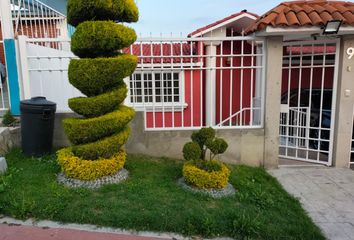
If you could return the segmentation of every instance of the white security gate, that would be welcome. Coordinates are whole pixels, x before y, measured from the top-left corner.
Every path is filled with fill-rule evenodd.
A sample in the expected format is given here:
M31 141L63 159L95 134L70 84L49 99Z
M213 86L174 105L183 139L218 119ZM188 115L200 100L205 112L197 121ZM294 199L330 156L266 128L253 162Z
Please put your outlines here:
M323 164L328 166L332 165L333 131L334 127L337 78L337 59L339 47L339 42L336 40L329 41L297 42L289 42L284 44L283 70L282 85L280 125L280 141L279 156L282 158Z

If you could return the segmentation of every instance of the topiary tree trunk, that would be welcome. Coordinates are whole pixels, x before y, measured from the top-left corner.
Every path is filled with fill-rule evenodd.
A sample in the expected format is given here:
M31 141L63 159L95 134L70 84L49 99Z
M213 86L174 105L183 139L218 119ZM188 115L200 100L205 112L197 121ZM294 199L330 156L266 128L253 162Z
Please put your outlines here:
M123 79L133 73L137 65L137 57L130 55L122 54L118 51L127 47L136 41L137 36L134 30L116 22L136 22L138 18L138 10L134 0L68 0L68 23L76 27L76 31L72 38L71 49L80 59L71 60L69 67L69 82L87 96L69 99L69 108L83 117L64 119L64 131L74 146L57 151L58 161L67 177L83 180L92 180L117 173L125 164L126 154L123 147L130 134L130 129L127 125L133 118L135 114L133 109L122 104L127 95L127 87Z

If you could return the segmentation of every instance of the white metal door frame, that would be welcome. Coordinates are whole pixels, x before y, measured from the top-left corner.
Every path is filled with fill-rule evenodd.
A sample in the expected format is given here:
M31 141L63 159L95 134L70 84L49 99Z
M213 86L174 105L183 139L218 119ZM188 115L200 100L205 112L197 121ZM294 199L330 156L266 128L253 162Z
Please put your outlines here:
M3 39L0 39L0 48L4 49L3 50L4 56L4 60L5 62L0 61L4 66L5 68L5 80L3 84L1 77L0 78L0 116L4 114L4 112L8 110L10 107L10 102L9 87L8 80L7 76L8 76L6 69L6 61L5 48ZM0 28L1 26L1 16L0 18Z
M333 146L335 119L335 111L337 91L340 38L336 39L311 41L291 42L284 43L284 47L289 47L294 46L298 47L299 54L292 55L291 51L289 55L284 55L284 61L287 57L289 60L287 81L287 105L282 105L280 124L280 147L279 156L283 158L332 166L333 160ZM324 94L326 89L325 84L325 70L333 67L332 99L330 117L330 125L329 129L322 126L323 116L325 110L323 105L324 103ZM314 110L312 106L312 100L313 90L317 88L313 85L314 81L314 70L316 67L321 69L320 98L320 105L318 117L319 121L317 128L311 125L309 117L312 117L312 111ZM300 112L305 116L306 109L301 104L302 93L303 89L302 74L304 68L310 68L310 73L308 99L308 109L305 118L300 118ZM292 72L293 69L298 69L298 80L297 99L297 108L290 107ZM323 65L314 64L315 56L320 57ZM303 60L310 56L310 66L303 65ZM327 64L327 55L335 56L331 64ZM329 139L324 139L321 135L329 130ZM328 144L328 150L322 150L321 144L324 142ZM289 146L289 138L295 139L295 146ZM309 136L312 131L317 131L318 137L316 138ZM290 124L291 111L297 112L297 116L293 116L291 120L294 123ZM316 47L323 47L323 53L316 53ZM329 51L329 46L336 46L335 53ZM309 54L304 51L305 47L310 47L311 53ZM317 149L310 147L310 142L317 145ZM327 153L326 160L319 159L325 153ZM298 58L298 62L293 66L291 61ZM316 158L313 157L310 153L316 153ZM289 149L296 154L289 154ZM298 156L300 152L306 156ZM282 69L288 69L284 65ZM284 125L284 120L287 121ZM295 128L296 133L293 132ZM284 138L286 142L284 145Z

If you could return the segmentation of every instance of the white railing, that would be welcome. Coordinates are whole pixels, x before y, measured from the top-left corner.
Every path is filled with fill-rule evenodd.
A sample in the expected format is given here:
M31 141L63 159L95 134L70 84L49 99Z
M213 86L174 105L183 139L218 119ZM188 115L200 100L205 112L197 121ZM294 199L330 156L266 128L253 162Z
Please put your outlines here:
M228 38L208 38L192 39L188 38L168 39L140 39L128 49L124 49L124 53L131 53L139 57L138 68L132 76L125 79L130 89L126 104L144 112L146 130L185 130L211 126L218 128L259 128L263 127L264 71L264 56L263 41L247 37L230 37ZM58 112L71 112L66 102L69 98L80 96L80 92L70 85L67 75L69 60L76 57L70 52L70 40L38 39L29 39L25 37L19 37L19 44L21 61L26 63L22 68L23 97L27 98L40 95L58 103Z
M145 113L145 130L185 130L211 126L215 128L259 128L263 126L263 113L264 59L264 44L262 40L257 40L251 37L230 37L218 38L142 38L124 52L137 55L139 59L138 68L134 75L126 80L130 88L128 100L128 104Z
M38 0L10 0L11 4L12 15L14 27L14 31L16 35L25 35L31 38L66 38L68 33L67 32L67 25L66 16L47 5Z
M311 116L309 107L292 107L282 106L280 121L280 146L282 147L293 148L297 147L302 148L309 148L310 132L310 120ZM284 155L280 154L282 157L287 156L287 154Z

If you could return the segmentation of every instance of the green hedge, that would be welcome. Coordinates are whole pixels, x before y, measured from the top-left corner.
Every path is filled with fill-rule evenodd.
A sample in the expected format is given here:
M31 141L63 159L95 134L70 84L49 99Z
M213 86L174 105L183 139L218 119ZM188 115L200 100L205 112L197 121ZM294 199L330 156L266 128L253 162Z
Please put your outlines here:
M92 118L88 119L76 118L72 118L64 119L63 123L65 132L70 141L75 145L79 144L83 144L93 142L105 137L112 135L116 132L122 129L132 120L135 115L135 112L132 108L124 106L119 106L118 110L100 117Z
M137 65L137 57L130 55L122 55L112 58L83 59L74 59L70 61L69 68L69 80L72 85L76 88L80 90L83 94L89 97L95 96L99 95L116 88L124 83L123 79L128 76L132 75Z
M74 54L81 58L111 57L117 55L119 50L125 48L129 46L137 40L137 36L134 29L128 27L111 21L88 21L79 25L76 30L72 37L71 44L71 49Z
M67 7L67 15L68 23L74 26L76 26L85 21L96 20L113 20L121 22L137 22L139 18L139 12L134 0L68 0Z
M123 102L127 95L127 91L128 91L126 86L123 86L118 89L95 97L81 97L69 99L69 107L76 113L88 118L97 117L113 111Z
M77 145L72 147L72 150L75 156L79 157L86 160L108 159L112 157L112 156L120 151L122 146L125 144L129 137L131 130L129 127L125 127L122 131L109 137L103 139L96 142L91 143L83 145Z

